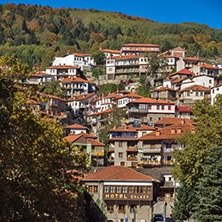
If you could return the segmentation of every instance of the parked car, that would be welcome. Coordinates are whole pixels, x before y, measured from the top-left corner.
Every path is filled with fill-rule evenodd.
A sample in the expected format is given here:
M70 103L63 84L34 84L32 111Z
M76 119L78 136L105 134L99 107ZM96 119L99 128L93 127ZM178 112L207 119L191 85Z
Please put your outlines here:
M154 217L154 222L162 222L163 220L163 215L161 214L156 214Z

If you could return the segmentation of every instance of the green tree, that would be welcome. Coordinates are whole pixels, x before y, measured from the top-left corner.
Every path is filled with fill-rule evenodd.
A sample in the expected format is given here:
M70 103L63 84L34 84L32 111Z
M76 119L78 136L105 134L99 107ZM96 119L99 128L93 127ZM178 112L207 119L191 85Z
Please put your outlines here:
M77 178L79 175L78 170L86 168L85 155L71 146L71 144L64 140L63 131L59 124L52 121L45 121L34 107L25 103L36 95L31 86L23 90L19 83L24 79L29 77L28 66L20 64L18 60L6 57L0 59L0 64L9 68L4 69L0 69L0 131L1 135L0 146L0 221L37 221L85 221L84 216L84 211L83 190L81 184ZM76 173L67 173L67 169L75 169Z
M157 73L158 71L162 71L166 68L167 64L165 60L161 55L155 54L144 55L146 56L144 58L146 62L147 60L146 75L145 84L149 86L149 88L154 88L155 86L155 80L157 77Z
M62 87L60 83L60 81L52 81L50 82L46 82L44 85L45 88L44 89L43 93L44 93L56 96L63 98L66 98L66 90L63 88Z
M222 221L222 185L222 147L217 147L213 148L206 149L208 150L208 156L206 162L203 167L203 174L197 187L196 198L197 196L197 202L194 208L195 212L194 214L197 219L202 222L207 222Z
M174 212L173 217L175 220L183 221L189 219L190 215L190 212L192 212L193 203L197 202L196 201L196 195L194 191L194 187L190 186L187 186L187 185L183 176L180 179L180 185L177 189L177 193L174 205L172 208L173 212Z
M104 64L104 60L105 56L103 52L99 50L97 51L95 51L92 55L93 59L94 57L94 62L98 65L103 65Z
M195 133L189 132L184 133L180 138L178 138L177 142L185 146L183 150L177 150L173 153L176 161L175 166L173 170L174 178L179 177L183 175L185 176L185 180L188 186L195 185L203 175L203 167L207 160L209 147L222 146L222 95L218 95L215 102L212 106L209 100L206 99L201 101L197 101L195 105L192 109L192 113L194 114L194 121L196 122L196 126Z
M107 83L109 84L103 84L99 89L98 95L100 95L101 96L104 92L106 96L107 94L111 93L116 92L118 88L118 90L123 90L125 89L125 85L123 83L117 84Z

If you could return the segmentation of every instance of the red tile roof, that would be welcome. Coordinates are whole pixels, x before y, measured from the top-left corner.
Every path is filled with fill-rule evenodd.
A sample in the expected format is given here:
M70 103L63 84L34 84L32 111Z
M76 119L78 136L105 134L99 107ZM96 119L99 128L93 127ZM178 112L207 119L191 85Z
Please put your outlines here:
M76 134L78 135L73 135L65 137L66 140L70 142L74 142L83 135L79 134Z
M158 180L150 176L145 175L134 170L133 169L122 166L110 166L88 175L83 179L86 181L99 180L110 181L150 181L159 182Z
M81 78L77 77L76 78L74 77L68 77L64 79L62 79L59 81L66 82L85 82L89 83L94 84L94 83L88 80L85 80Z
M172 124L170 125L181 123L183 120L187 123L192 124L196 124L190 119L186 118L170 117L166 117L162 119L155 122L154 125L165 124Z
M170 73L169 77L173 76L177 74L188 75L193 75L191 76L195 75L189 70L187 69L183 69L179 71L171 74Z
M208 64L202 64L199 66L209 69L218 69L218 67L215 67Z
M187 57L189 58L184 58L184 60L188 60L199 61L206 61L197 57Z
M188 91L192 91L190 90L195 91L210 91L210 88L200 85L192 85L192 86L184 88L183 90L180 90L180 92Z
M81 137L83 137L87 139L95 139L98 137L85 133L81 133L79 134L68 136L66 136L65 139L70 142L74 142Z
M84 129L89 130L89 128L78 124L72 124L74 125L70 125L64 128L68 129Z
M143 103L154 104L176 104L170 100L159 100L148 98L140 98L140 99L133 101L130 102L133 103L138 103L145 104Z
M50 74L49 74L44 71L39 71L34 74L31 75L33 76L50 76Z
M119 56L115 56L111 58L113 59L128 59L133 58L131 59L135 58L139 58L144 56L129 55L121 55ZM106 58L109 59L110 59L110 58Z
M117 99L128 98L126 97L133 98L144 98L142 96L132 93L128 93L128 94L118 97Z
M105 146L105 144L100 142L93 139L91 139L89 140L92 145L95 146Z
M111 132L135 132L145 130L154 130L156 129L152 126L148 126L144 124L141 124L140 127L134 127L132 123L131 125L125 125L124 127L120 127L116 129L112 129L108 131Z
M153 90L149 91L151 92L155 91L153 92L162 91L177 91L171 88L165 87L160 87L162 88L157 88Z
M39 103L34 100L30 99L25 102L27 104L41 104Z
M149 44L134 44L130 43L132 44L124 44L120 46L123 47L159 47L157 48L161 47L159 45Z
M169 50L172 51L181 51L186 52L186 50L180 47L176 47L176 48Z
M103 49L99 51L114 53L119 53L120 55L120 50L116 50L108 49Z
M68 99L68 101L79 100L84 100L89 98L94 95L95 95L95 93L92 93L88 94L83 94L76 96L73 97Z
M108 109L104 111L91 114L88 116L94 116L101 115L101 114L113 112L113 109L109 108L111 109Z
M80 69L80 67L73 66L69 65L55 65L57 66L46 67L46 69L65 69L63 68L67 69L65 68L70 69Z
M196 128L191 124L184 121L186 122L182 124L182 123L175 124L164 128L160 129L157 131L150 133L147 134L137 139L140 140L163 140L170 139L175 140L176 138L177 137L181 135L185 132L189 130L190 131ZM173 132L170 130L175 130L175 133L171 133ZM159 135L156 134L159 132ZM182 132L179 132L180 131Z
M48 94L44 94L43 93L39 94L42 95L44 97L57 99L61 101L62 101L66 102L67 100L61 98L53 95Z

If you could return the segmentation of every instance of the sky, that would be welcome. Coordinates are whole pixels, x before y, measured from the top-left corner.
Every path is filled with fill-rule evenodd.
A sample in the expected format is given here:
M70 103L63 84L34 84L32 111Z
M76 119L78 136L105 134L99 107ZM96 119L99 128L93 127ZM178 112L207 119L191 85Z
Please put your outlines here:
M40 0L36 1L32 0L22 0L18 1L16 0L12 1L8 0L0 0L0 4L12 3L12 2L16 4L21 3L34 5L35 4L45 6L47 5L55 8L68 7L72 8L89 9L96 9L104 11L112 11L124 13L128 15L141 17L163 23L174 23L191 22L195 22L201 24L206 24L211 27L218 29L222 29L222 0L159 0L117 0L108 1L104 0L72 0L74 1L66 0L59 1L53 0Z

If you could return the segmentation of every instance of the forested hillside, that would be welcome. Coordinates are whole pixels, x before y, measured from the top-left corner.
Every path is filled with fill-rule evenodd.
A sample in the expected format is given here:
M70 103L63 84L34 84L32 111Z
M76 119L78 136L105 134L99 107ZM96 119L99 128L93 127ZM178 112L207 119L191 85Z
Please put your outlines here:
M169 24L159 23L143 18L130 16L120 13L99 11L94 9L86 10L63 8L58 9L47 6L29 5L20 4L16 5L12 3L8 4L0 5L0 56L13 53L24 62L29 63L31 67L35 64L39 65L43 68L51 62L54 56L62 56L69 50L73 52L91 53L101 48L119 49L121 44L128 43L151 43L161 45L162 51L178 46L185 47L188 51L187 55L198 55L201 57L212 58L216 56L220 56L222 52L222 29L217 30L204 25L193 23Z

